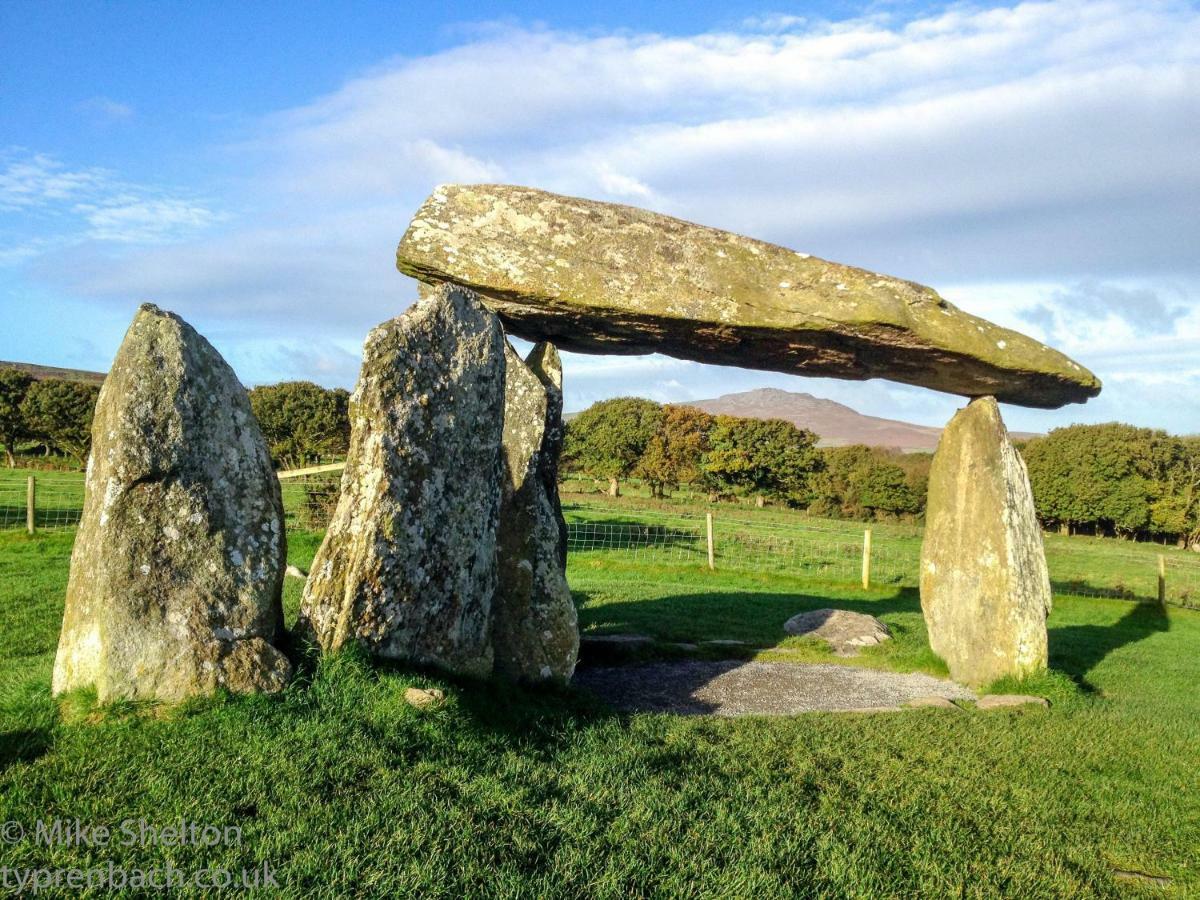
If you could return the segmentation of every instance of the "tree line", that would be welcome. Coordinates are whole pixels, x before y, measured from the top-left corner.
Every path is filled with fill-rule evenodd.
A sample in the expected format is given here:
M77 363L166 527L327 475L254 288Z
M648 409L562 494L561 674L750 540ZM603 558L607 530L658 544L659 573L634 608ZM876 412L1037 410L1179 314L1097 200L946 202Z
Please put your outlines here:
M26 372L10 368L0 369L0 440L3 444L7 466L14 467L19 446L31 445L45 455L56 453L74 460L80 467L84 464L90 450L92 417L100 388L94 384L58 379L36 380Z
M928 454L907 455L861 446L823 449L817 447L818 436L787 421L711 415L695 408L628 397L598 402L567 423L562 470L607 481L609 495L619 495L621 483L635 477L647 485L653 497L663 497L668 491L684 487L706 493L712 501L724 498L752 498L759 506L769 501L810 509L816 515L874 519L916 517L923 509L929 462Z
M714 416L694 408L627 397L598 402L567 423L562 472L598 479L615 496L624 482L637 478L658 498L681 488L704 493L711 499L744 498L804 508L815 516L863 519L919 519L923 514L931 456L858 446L818 448L816 434L785 421ZM1038 515L1045 527L1067 533L1173 540L1190 547L1200 548L1200 436L1178 437L1159 430L1114 423L1063 427L1018 445L1027 463ZM24 371L0 368L0 438L9 468L17 464L19 453L57 454L83 467L90 449L91 423L99 388L93 384L57 379L36 380ZM257 387L248 392L275 466L288 469L345 456L349 441L349 392L299 380Z
M92 418L99 393L99 385L60 379L36 379L20 369L0 368L0 438L8 467L16 467L19 453L39 452L45 455L58 454L83 467L90 451ZM345 456L348 446L350 425L348 407L349 393L342 389L327 389L308 382L295 381L256 387L249 391L250 404L259 423L274 463L280 468L297 467L308 463Z

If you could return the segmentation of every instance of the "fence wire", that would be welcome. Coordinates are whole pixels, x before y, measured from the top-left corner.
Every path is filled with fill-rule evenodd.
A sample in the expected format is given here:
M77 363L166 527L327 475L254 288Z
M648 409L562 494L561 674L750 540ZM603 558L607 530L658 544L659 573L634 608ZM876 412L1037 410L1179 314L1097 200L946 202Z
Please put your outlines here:
M1117 542L1111 539L1049 535L1045 537L1047 562L1054 594L1156 602L1160 596L1170 604L1200 609L1200 554L1172 547ZM760 521L719 512L714 517L714 566L720 570L764 571L834 582L859 583L863 569L863 524L799 517L786 522L774 517ZM575 556L628 558L657 563L708 564L707 524L703 514L675 513L597 505L567 504L569 551ZM83 473L0 469L0 530L26 529L28 525L28 478L35 478L34 530L72 529L81 521L84 496ZM332 464L279 474L288 530L322 531L327 527L340 491L341 470ZM919 574L920 530L907 525L871 525L870 582L877 585L916 586Z

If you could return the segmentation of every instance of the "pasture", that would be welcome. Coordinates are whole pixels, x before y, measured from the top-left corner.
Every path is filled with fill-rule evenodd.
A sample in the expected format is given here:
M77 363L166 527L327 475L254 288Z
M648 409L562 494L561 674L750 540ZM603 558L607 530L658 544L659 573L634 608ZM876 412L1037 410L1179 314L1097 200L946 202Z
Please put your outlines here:
M538 692L370 662L349 652L331 660L302 659L294 684L278 697L216 697L172 709L126 704L98 710L85 694L54 703L48 690L74 533L66 527L29 536L15 529L0 534L0 821L24 824L55 818L98 824L196 822L241 828L239 840L215 846L43 846L27 839L0 846L0 866L40 869L99 866L270 869L284 895L559 896L1193 896L1200 892L1200 691L1200 612L1152 602L1158 547L1084 538L1046 538L1056 596L1050 624L1051 671L1033 682L993 686L1042 694L1053 707L984 713L973 708L740 719L617 714L579 691ZM858 547L862 524L811 520L775 510L718 509L716 571L693 542L701 506L564 497L573 535L624 536L573 548L568 568L584 634L633 631L657 639L645 655L680 653L664 643L722 638L747 642L724 657L836 661L825 649L784 635L780 624L797 611L832 606L873 613L890 625L896 640L865 652L855 665L944 674L927 645L914 581L919 532L910 526L875 526L881 576L869 591L857 584L857 567L796 565L783 547ZM321 534L298 529L289 532L290 561L307 569ZM403 702L404 689L413 685L443 688L446 704L419 710ZM295 621L301 582L287 580L286 620Z

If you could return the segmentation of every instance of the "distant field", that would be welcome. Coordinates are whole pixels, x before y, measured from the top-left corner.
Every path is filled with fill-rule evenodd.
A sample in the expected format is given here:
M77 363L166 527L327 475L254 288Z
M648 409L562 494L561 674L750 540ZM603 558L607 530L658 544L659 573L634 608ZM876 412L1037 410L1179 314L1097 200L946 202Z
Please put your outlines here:
M606 558L630 558L662 565L694 565L707 563L705 513L713 513L717 568L777 574L831 584L856 584L860 581L863 531L872 530L872 582L880 585L916 586L921 536L920 524L867 523L809 517L806 513L779 507L756 508L752 503L709 503L706 498L681 493L662 502L637 495L635 487L618 499L598 493L563 492L563 505L570 528L570 547L580 561L598 554ZM1151 543L1046 533L1044 537L1053 588L1057 594L1142 599L1157 598L1159 555L1165 559L1168 603L1200 607L1200 554ZM83 496L83 473L0 469L0 530L25 527L26 478L32 474L37 480L37 527L42 528L70 527L79 520ZM289 530L318 529L329 507L312 498L329 499L337 493L338 473L324 473L311 479L284 482L283 491Z

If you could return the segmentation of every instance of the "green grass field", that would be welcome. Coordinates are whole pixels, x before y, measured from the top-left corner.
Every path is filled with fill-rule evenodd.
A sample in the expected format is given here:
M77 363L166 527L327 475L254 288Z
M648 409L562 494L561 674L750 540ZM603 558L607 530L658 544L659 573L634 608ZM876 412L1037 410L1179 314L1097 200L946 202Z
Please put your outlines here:
M100 866L255 869L265 863L288 896L665 896L962 897L1200 896L1200 612L1123 600L1059 595L1050 622L1051 672L1029 683L994 686L1047 695L1052 709L1003 712L921 710L890 714L825 714L733 720L616 714L584 695L463 681L343 655L330 661L303 660L295 683L278 697L216 697L171 709L123 705L97 710L85 695L55 704L48 690L73 535L68 529L32 536L0 532L0 823L64 819L114 826L137 820L161 826L183 821L241 828L240 840L215 846L42 846L29 840L0 845L0 867L47 869ZM637 631L670 642L732 637L746 641L745 656L834 661L825 650L783 636L781 622L798 611L830 605L871 612L889 623L897 637L855 662L883 668L944 672L928 647L912 581L865 590L800 569L723 566L713 573L696 561L596 550L573 554L568 569L585 633ZM1130 582L1156 549L1084 539L1080 578ZM442 687L449 701L438 709L416 710L402 700L410 685ZM291 532L290 560L306 568L320 542L317 533ZM653 523L655 512L625 502L609 518ZM295 621L300 582L287 580L286 620ZM1116 870L1171 879L1167 884L1117 876Z

